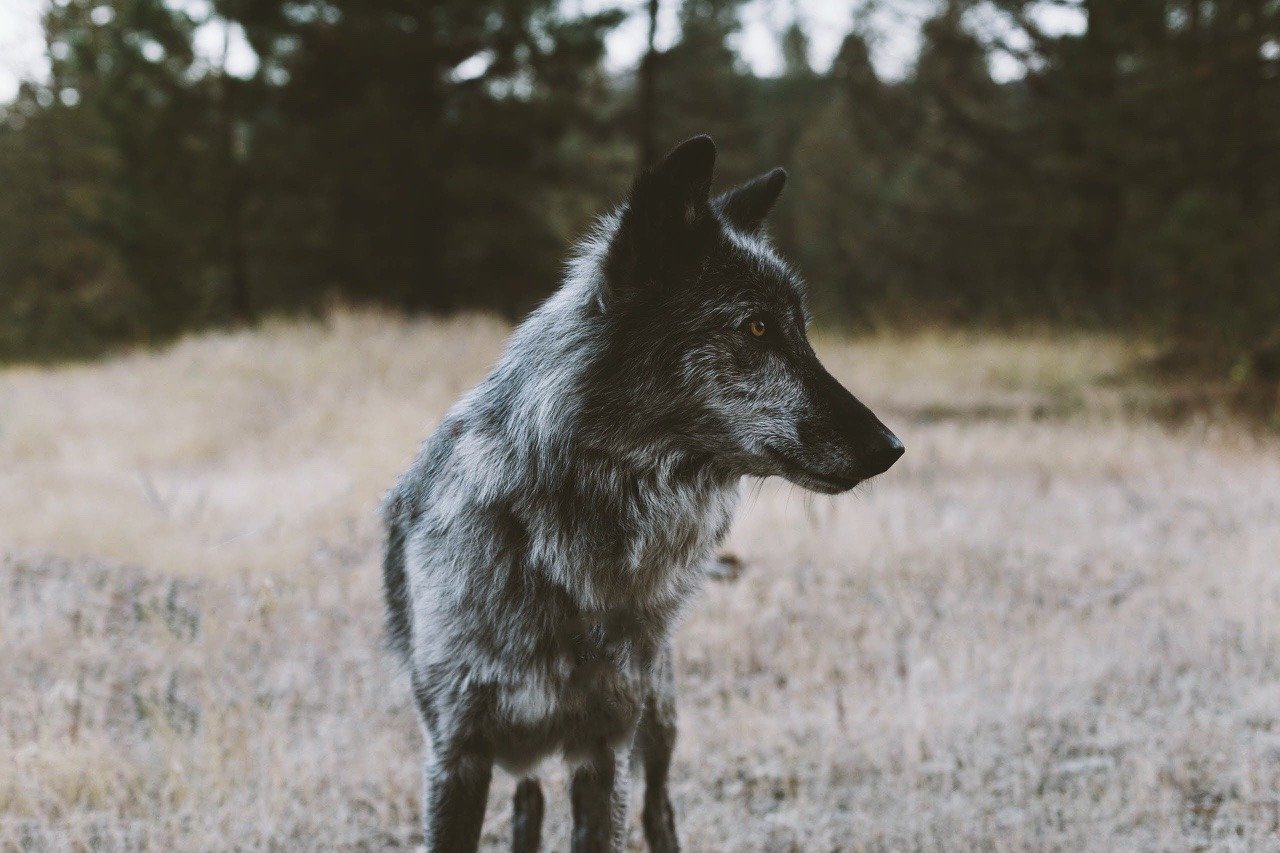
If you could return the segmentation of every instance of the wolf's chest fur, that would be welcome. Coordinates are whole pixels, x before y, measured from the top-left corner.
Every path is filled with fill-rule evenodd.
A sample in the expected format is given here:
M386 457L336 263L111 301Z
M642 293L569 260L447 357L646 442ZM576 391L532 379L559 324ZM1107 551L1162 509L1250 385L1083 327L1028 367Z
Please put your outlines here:
M441 717L483 730L499 761L516 768L558 749L569 755L599 742L621 742L633 728L655 667L684 602L701 586L703 562L729 526L737 498L737 480L678 459L640 469L603 451L573 448L554 466L523 449L509 433L463 406L449 416L427 443L414 469L393 495L390 511L402 516L409 531L405 548L412 617L412 666L419 691L429 691Z

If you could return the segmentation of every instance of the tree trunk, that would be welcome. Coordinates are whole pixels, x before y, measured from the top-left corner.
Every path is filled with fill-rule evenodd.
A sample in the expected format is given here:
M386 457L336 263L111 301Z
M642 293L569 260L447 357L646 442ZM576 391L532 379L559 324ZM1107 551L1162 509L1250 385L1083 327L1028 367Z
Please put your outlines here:
M655 84L657 53L655 43L659 4L659 0L648 0L648 28L647 49L640 66L638 80L639 119L638 138L638 155L641 164L647 166L657 158L656 143L656 101Z
M1256 215L1258 208L1259 160L1263 151L1259 136L1261 121L1260 97L1264 70L1262 66L1261 51L1266 38L1264 23L1265 13L1262 0L1245 0L1238 16L1239 32L1237 46L1231 53L1239 58L1237 132L1236 137L1239 148L1235 162L1237 193L1242 212L1247 216Z
M223 51L218 83L218 110L222 195L222 228L223 262L226 277L228 306L233 318L240 323L251 324L255 319L248 273L244 228L244 195L243 178L236 150L234 106L232 102L232 90L226 69L230 38L230 26L224 29Z
M1080 219L1076 233L1080 275L1085 292L1095 301L1094 308L1106 311L1120 301L1115 276L1115 252L1123 217L1123 200L1116 146L1118 142L1117 101L1119 34L1114 0L1086 0L1087 29L1084 38L1084 67L1080 69L1079 112L1085 125L1081 129L1082 151L1077 173L1077 190L1080 203Z

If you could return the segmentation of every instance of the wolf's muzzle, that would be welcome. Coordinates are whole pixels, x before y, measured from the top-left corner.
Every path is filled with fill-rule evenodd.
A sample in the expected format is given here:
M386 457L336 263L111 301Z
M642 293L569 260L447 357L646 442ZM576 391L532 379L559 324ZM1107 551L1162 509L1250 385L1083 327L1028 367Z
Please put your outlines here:
M839 448L838 455L846 461L833 470L828 470L824 479L848 488L885 472L905 453L904 444L860 401L845 388L815 358L809 367L810 395L814 402L813 417L799 429L802 445L811 454L826 447Z

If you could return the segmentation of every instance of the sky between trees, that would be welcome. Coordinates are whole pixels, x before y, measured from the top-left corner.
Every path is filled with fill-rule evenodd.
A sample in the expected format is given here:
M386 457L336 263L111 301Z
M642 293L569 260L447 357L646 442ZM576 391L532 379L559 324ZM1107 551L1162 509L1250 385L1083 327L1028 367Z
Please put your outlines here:
M880 36L880 43L873 46L873 62L881 76L900 78L919 53L921 25L939 5L932 0L754 0L743 8L743 26L734 47L756 75L770 78L780 73L784 64L777 37L795 17L805 25L810 39L810 58L816 70L828 69L856 13L870 15L870 28ZM47 76L48 66L39 18L50 0L0 0L0 102L12 99L22 78ZM645 48L646 25L639 0L565 0L566 11L592 12L614 8L634 12L606 38L607 68L620 72L636 67ZM1083 19L1077 10L1046 4L1039 12L1040 25L1048 32L1070 32L1080 29ZM229 71L243 75L250 73L258 61L238 28L232 32ZM657 45L665 50L678 36L677 3L668 0L660 6ZM208 57L220 53L223 42L222 23L212 18L197 37L199 49ZM1006 56L993 58L993 76L1002 80L1020 76L1022 69L1017 62ZM199 19L209 18L208 4L201 0L184 0L180 3ZM991 16L982 25L999 28L1000 22Z

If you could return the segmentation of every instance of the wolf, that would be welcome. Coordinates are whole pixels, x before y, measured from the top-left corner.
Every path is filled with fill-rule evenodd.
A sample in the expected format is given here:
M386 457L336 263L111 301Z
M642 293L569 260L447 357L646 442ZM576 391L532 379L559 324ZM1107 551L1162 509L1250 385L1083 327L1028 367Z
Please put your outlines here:
M675 851L679 845L667 782L676 732L671 637L682 609L701 586L706 562L730 526L742 478L779 476L814 492L837 494L887 470L905 451L900 439L823 368L808 341L805 286L765 239L763 222L786 182L780 167L713 197L710 192L716 149L709 136L685 140L635 178L627 202L600 220L569 263L563 285L518 327L493 372L449 411L384 502L387 543L383 569L389 642L405 665L428 748L423 771L423 830L427 850L457 851L477 848L494 763L516 775L512 849L537 850L544 806L535 768L546 755L561 754L571 767L572 850L622 850L625 844L632 758L644 771L642 826L650 850Z

